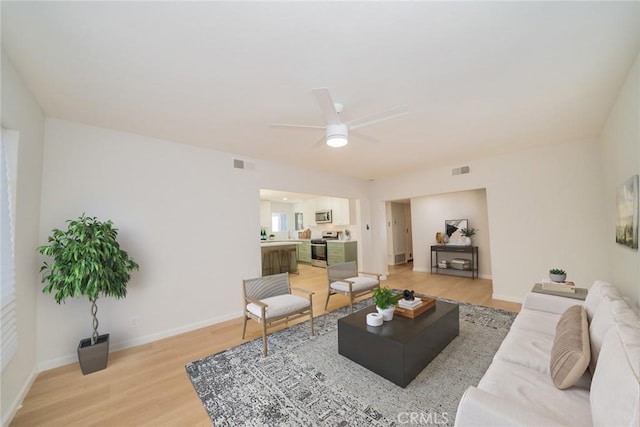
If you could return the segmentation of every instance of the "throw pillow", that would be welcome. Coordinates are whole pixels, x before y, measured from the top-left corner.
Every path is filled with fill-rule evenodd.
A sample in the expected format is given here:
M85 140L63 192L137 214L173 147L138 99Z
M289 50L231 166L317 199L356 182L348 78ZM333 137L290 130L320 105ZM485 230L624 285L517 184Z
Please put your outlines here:
M582 306L576 305L569 308L563 313L556 326L556 332L551 352L550 367L550 371L553 381L557 388L561 389L565 389L573 386L584 373L589 364L591 353L589 338L589 330L586 311Z

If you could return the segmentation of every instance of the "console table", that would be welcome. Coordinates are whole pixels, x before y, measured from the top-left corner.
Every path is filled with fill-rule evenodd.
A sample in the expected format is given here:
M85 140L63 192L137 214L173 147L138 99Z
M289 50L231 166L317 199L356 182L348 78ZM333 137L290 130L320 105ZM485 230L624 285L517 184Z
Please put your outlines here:
M479 263L478 258L478 246L468 246L446 245L431 245L431 272L440 274L453 271L463 273L470 273L472 279L478 278L478 267ZM449 267L447 268L439 267L439 255L443 253L450 253L458 255L462 255L460 258L470 259L470 269L466 270L462 269L457 269Z
M573 287L574 292L561 292L543 289L541 283L535 283L534 287L532 288L532 292L562 297L585 301L588 291L586 288L581 288Z

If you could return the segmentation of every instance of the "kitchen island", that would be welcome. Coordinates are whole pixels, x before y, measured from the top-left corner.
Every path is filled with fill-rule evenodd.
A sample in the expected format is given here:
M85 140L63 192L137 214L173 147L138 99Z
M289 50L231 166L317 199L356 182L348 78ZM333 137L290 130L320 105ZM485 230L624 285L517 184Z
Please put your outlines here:
M288 272L298 274L297 257L297 246L303 243L299 241L291 240L275 241L261 241L262 263L262 275L264 276Z

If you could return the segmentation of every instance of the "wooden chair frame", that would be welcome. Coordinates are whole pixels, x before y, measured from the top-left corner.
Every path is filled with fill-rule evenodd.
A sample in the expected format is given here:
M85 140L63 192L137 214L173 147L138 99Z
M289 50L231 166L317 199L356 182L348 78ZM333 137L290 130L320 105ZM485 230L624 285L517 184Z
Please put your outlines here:
M243 329L242 338L245 339L247 320L252 319L261 324L263 345L263 355L266 357L268 353L267 340L267 328L290 322L291 321L309 315L311 335L314 336L313 299L314 292L304 289L290 286L288 273L282 273L280 274L258 278L243 280L243 299L244 303L243 308L244 313L243 318ZM279 316L266 319L266 311L269 306L260 300L269 297L287 294L292 294L292 291L300 292L308 297L309 301L309 306L301 310L295 311ZM247 284L252 281L267 279L273 281L279 281L281 279L286 281L286 292L282 292L282 287L283 283L277 283L278 289L270 289L266 288L261 290L262 298L251 297L247 295ZM261 318L247 310L247 305L251 303L256 305L260 308L261 314Z
M353 313L353 305L356 298L374 292L376 288L380 287L380 282L381 274L358 271L356 263L352 261L352 262L331 265L327 267L328 289L325 305L325 312L328 305L329 299L331 295L340 294L348 296L349 298L350 313ZM378 285L371 288L358 291L353 291L354 282L345 279L352 277L355 277L360 275L371 276L376 278L378 282ZM340 291L331 288L331 284L338 281L348 284L348 291ZM345 269L345 267L349 267L353 264L353 269Z

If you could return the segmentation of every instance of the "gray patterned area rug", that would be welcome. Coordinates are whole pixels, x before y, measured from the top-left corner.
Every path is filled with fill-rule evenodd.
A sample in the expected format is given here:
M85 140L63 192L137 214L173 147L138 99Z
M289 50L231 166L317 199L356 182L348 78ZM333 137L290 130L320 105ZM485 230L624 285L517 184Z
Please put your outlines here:
M348 306L315 319L316 336L310 337L308 321L268 335L269 356L263 359L261 338L186 365L186 370L197 393L215 426L381 426L430 424L453 425L458 402L467 387L478 384L515 318L515 313L458 302L460 309L460 333L407 387L403 389L339 354L337 350L337 319L348 314ZM355 309L360 309L372 304L372 299L357 303Z

